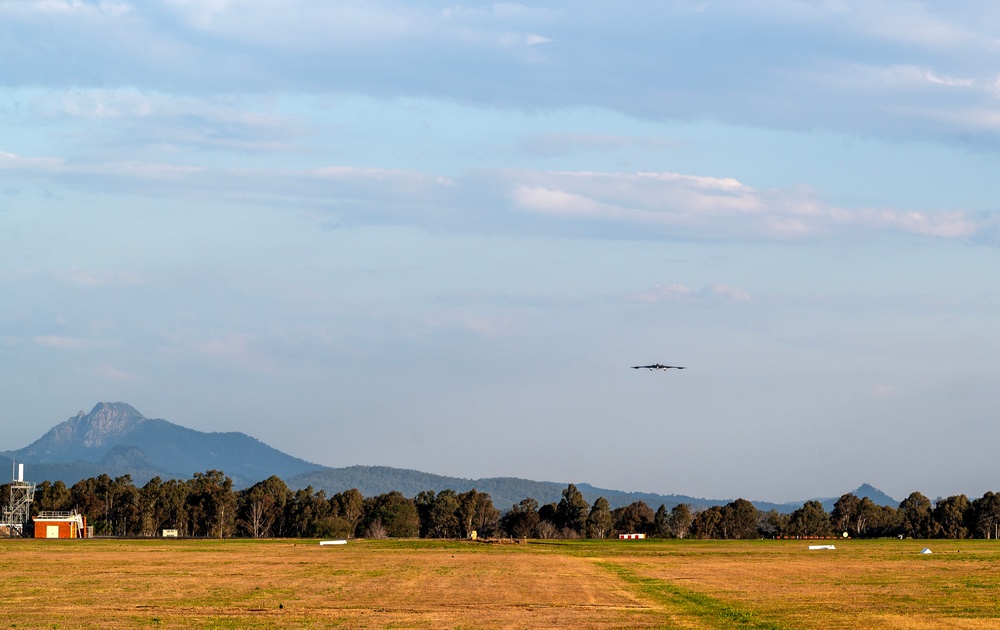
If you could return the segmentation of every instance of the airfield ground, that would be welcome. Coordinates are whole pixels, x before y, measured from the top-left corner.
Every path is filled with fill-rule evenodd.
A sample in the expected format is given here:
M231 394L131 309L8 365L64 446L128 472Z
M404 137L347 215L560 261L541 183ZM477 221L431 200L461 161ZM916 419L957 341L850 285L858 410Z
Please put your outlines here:
M320 546L316 540L83 540L0 540L0 628L252 628L257 627L590 628L657 627L700 628L1000 628L1000 541L836 541L836 550L808 551L809 541L542 541L505 545L458 541L351 541L348 545ZM933 554L919 554L927 546Z

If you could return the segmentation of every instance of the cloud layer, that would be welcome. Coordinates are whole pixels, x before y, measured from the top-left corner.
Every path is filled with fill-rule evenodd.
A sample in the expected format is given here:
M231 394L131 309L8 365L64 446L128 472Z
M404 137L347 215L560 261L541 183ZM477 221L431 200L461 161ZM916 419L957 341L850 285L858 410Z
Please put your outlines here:
M991 27L1000 16L996 5L981 1L952 6L903 0L759 3L751 0L647 3L563 2L486 4L292 1L283 3L154 1L141 3L51 0L0 3L0 17L7 27L0 45L0 84L10 87L83 88L122 86L167 93L263 94L277 90L307 93L355 93L390 98L405 95L530 110L595 106L656 119L706 117L730 123L797 129L824 128L890 138L916 138L971 143L995 151L1000 137L1000 66L994 61L1000 44ZM37 46L38 41L60 42L58 46Z

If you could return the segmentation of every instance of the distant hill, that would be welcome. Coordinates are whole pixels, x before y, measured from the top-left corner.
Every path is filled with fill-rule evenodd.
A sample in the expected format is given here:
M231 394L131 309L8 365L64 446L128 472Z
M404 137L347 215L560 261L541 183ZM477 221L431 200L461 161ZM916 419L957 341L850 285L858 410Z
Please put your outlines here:
M469 479L443 476L411 470L379 466L353 466L342 468L326 468L301 474L285 481L290 487L301 488L310 486L315 490L323 490L329 495L356 487L366 497L397 490L410 498L423 490L441 491L447 489L462 492L472 489L490 494L495 506L504 511L527 497L534 498L541 505L559 501L567 483L536 481L510 477ZM577 487L591 505L599 496L607 499L612 509L641 500L655 510L662 504L670 509L680 503L686 503L697 509L728 503L732 500L715 500L679 495L663 495L652 493L630 492L600 488L584 483L577 483ZM783 512L791 512L802 504L793 506L755 501L756 508L764 510L776 509Z
M244 488L273 475L282 478L289 488L323 490L329 495L356 487L366 498L396 490L411 498L423 490L463 492L472 489L491 494L495 506L504 511L525 498L533 498L541 505L559 501L568 483L530 480L511 477L467 479L383 466L323 467L284 453L240 432L206 433L183 427L164 420L146 418L129 404L119 403L99 403L88 413L81 412L49 430L42 437L22 449L0 453L0 471L11 464L11 458L26 465L26 477L31 480L61 480L68 485L103 474L115 477L130 474L135 485L143 485L152 477L188 479L196 472L219 469L232 478L236 488ZM682 502L698 509L729 503L732 499L709 499L686 496L622 491L595 487L586 483L575 483L589 504L603 496L614 509L641 500L655 510L662 504L670 509ZM877 504L897 507L899 502L866 483L853 492L859 497L868 497ZM747 498L760 510L788 513L800 508L805 501L777 504ZM830 511L838 498L817 499Z
M855 495L860 499L868 497L874 503L878 505L887 506L898 508L899 502L875 487L866 483L861 486L851 493ZM826 510L827 512L831 512L836 502L840 497L818 499Z
M245 434L237 432L208 433L186 428L161 419L148 419L128 404L118 403L98 403L89 414L82 412L52 428L35 442L19 450L3 453L9 464L10 457L29 465L30 479L63 480L68 486L82 479L106 473L112 476L132 474L133 482L140 485L157 475L163 478L188 478L195 473L212 469L223 470L240 487L253 484L272 475L289 478L320 466L279 451Z

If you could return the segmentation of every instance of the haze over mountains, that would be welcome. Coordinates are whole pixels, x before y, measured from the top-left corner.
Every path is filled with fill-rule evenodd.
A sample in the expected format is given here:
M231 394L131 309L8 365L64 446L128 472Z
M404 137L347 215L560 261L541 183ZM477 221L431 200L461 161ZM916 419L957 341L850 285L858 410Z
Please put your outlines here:
M81 412L52 428L36 441L21 449L3 452L7 465L13 460L27 465L26 477L34 482L60 480L70 486L81 479L107 474L116 477L129 474L136 485L143 485L152 477L189 479L196 471L221 470L232 478L237 488L246 487L273 475L279 476L292 489L310 487L331 494L356 487L366 497L397 490L410 497L421 491L451 489L461 493L471 489L489 493L498 509L504 510L528 496L543 504L558 501L567 483L510 478L464 479L384 466L325 467L281 452L245 434L237 432L201 432L160 419L148 419L127 403L98 403L90 413ZM687 503L697 508L726 504L733 499L708 499L679 495L664 495L597 488L585 483L575 483L589 503L603 495L613 508L642 500L655 509L662 503L670 508L679 503ZM852 492L859 497L868 497L877 504L897 506L899 502L866 483ZM778 504L750 499L758 509L790 512L802 506L802 502ZM829 512L838 497L820 499Z

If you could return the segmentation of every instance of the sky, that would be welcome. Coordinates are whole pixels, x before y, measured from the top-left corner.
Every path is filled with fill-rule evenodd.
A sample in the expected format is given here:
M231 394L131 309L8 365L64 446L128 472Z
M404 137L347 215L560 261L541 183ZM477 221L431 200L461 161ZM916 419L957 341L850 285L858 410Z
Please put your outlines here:
M292 455L326 466L385 465L465 478L506 476L707 498L793 501L844 494L867 482L900 499L917 490L931 498L1000 490L1000 386L1000 5L988 0L936 4L901 0L540 1L507 3L371 0L0 0L0 450L21 449L56 424L102 401L126 401L145 415L203 431L242 431ZM686 366L665 372L629 369L649 362Z

